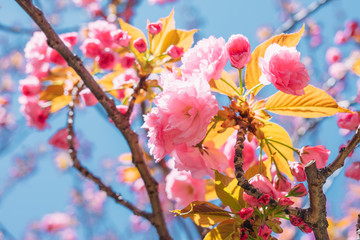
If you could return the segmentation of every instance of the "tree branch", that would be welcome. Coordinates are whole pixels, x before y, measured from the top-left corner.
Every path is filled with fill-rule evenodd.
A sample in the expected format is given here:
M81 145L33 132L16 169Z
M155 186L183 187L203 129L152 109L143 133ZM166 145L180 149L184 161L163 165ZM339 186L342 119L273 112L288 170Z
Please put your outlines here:
M315 12L322 6L331 1L332 0L319 0L313 2L306 8L301 10L295 14L281 25L280 27L275 30L275 35L287 32L294 28L296 24L306 18L310 15Z
M103 107L116 126L122 133L129 145L132 155L132 161L139 171L144 183L152 206L153 224L159 235L160 239L171 239L167 229L166 223L163 215L158 193L158 184L151 174L144 160L142 150L139 144L138 136L130 127L129 121L117 110L114 101L110 99L94 79L91 74L87 71L79 57L72 53L61 40L44 16L41 10L40 10L33 5L31 0L15 0L29 15L46 35L48 40L48 45L56 50L76 72L95 96Z
M112 198L118 203L122 205L130 210L136 215L143 217L153 223L152 215L146 212L139 209L131 203L124 199L121 194L115 193L111 187L104 184L100 178L96 176L92 173L85 167L81 164L77 157L77 151L74 145L74 136L75 136L73 128L74 122L74 110L76 98L78 95L78 93L81 89L83 85L81 81L72 91L72 99L69 104L68 119L67 126L68 132L68 136L67 138L69 146L69 153L71 158L73 162L73 167L77 169L84 177L94 182L98 186L100 190L104 191L107 195Z
M128 109L125 115L125 117L129 122L129 119L133 110L135 103L137 97L140 92L141 89L143 89L144 85L145 82L148 76L148 75L140 78L139 82L134 90L133 94L132 94L130 102L128 106Z
M360 213L358 216L356 228L356 233L357 239L360 239Z

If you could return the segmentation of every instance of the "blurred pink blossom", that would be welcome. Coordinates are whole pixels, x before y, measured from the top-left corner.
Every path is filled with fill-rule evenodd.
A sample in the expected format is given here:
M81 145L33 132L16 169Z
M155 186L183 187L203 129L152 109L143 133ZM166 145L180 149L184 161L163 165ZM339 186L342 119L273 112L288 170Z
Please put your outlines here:
M345 172L345 176L349 178L351 178L359 181L360 179L360 162L358 161L356 161L354 162L346 168Z
M346 129L351 131L356 130L360 123L360 118L358 112L353 112L355 113L338 113L337 115L338 119L337 122L338 127L341 128Z
M326 165L330 152L325 146L321 145L316 145L318 146L307 146L303 147L300 151L300 156L303 163L306 164L310 161L315 159L317 168L324 168Z
M28 96L33 96L39 94L41 91L41 84L40 80L36 77L30 75L25 79L19 81L19 89L23 95Z
M22 96L18 99L21 105L20 110L24 115L28 126L32 127L36 127L39 130L43 130L49 124L45 123L49 116L50 112L50 107L42 107L41 104L45 102L40 101L35 97L28 97Z
M348 69L344 63L338 62L334 62L336 63L331 64L328 71L329 71L329 75L334 78L338 80L340 80L344 78L348 70Z
M86 88L82 90L81 90L79 94L82 100L85 104L87 106L92 106L98 103L98 101L96 97L94 95L90 90L91 89Z
M339 48L333 47L331 47L327 49L326 56L326 61L330 64L340 61L342 57L342 54Z
M68 135L68 131L67 128L65 128L58 130L49 140L49 144L53 145L55 147L66 150L70 148L69 147L67 139ZM76 137L74 139L74 146L76 149L79 148L79 143Z

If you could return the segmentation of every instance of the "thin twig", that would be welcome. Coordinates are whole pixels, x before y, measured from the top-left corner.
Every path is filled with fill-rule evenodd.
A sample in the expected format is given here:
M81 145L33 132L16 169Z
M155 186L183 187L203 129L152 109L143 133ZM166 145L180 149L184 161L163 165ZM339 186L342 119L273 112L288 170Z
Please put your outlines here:
M152 215L146 212L139 209L131 203L123 198L121 194L115 193L111 187L105 185L99 177L97 177L81 164L77 157L77 151L74 145L74 136L75 136L73 128L74 122L74 112L75 102L79 91L82 87L82 81L78 85L73 88L72 93L72 99L70 103L69 102L68 120L67 124L68 134L67 140L69 145L69 153L73 162L73 166L86 178L87 178L93 182L98 186L100 190L104 191L108 196L112 198L118 203L124 206L130 210L136 215L141 216L152 222Z
M295 14L294 14L292 18L290 18L286 21L278 28L275 31L275 35L287 32L293 29L297 23L298 23L316 11L322 6L327 3L331 1L332 0L319 0L311 3L308 7L301 10Z
M149 168L145 162L142 150L139 144L138 136L131 128L129 122L117 109L113 100L109 98L87 70L84 66L80 58L72 53L70 49L64 44L47 20L41 10L34 6L31 0L15 0L29 15L37 24L47 37L48 45L56 50L76 72L98 100L114 123L116 127L120 130L129 145L132 155L132 161L136 168L138 169L143 180L152 206L153 224L159 235L160 239L172 239L169 234L162 210L158 192L158 184L151 174Z
M358 217L356 227L356 232L357 240L359 240L360 238L360 214L358 214Z
M132 93L131 99L129 103L127 113L126 111L125 117L128 121L130 117L134 107L135 103L137 97L140 92L141 89L143 89L145 82L148 76L148 75L140 78L139 82L134 90L133 95Z

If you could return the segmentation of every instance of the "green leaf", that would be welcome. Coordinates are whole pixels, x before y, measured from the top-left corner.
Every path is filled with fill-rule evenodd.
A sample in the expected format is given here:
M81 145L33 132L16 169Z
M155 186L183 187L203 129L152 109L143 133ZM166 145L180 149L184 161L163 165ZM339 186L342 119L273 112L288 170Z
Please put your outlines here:
M240 188L240 186L237 186L238 182L236 178L231 178L225 175L223 175L216 170L215 171L215 190L219 198L223 203L224 204L230 207L236 211L239 211L244 207L239 204Z
M205 236L204 240L230 240L232 235L234 232L234 225L235 221L233 220L226 220L228 221L221 222L218 226L213 229Z

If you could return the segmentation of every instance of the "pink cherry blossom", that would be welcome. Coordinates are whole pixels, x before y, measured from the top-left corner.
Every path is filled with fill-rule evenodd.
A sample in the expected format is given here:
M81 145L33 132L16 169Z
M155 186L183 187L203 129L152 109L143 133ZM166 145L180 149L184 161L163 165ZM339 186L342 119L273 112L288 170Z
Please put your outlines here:
M350 36L353 36L358 28L359 26L358 22L355 20L348 20L345 24L345 30L348 34L349 33Z
M121 57L119 61L123 68L128 68L132 67L135 62L135 57L133 53L125 53L124 56Z
M206 184L205 180L192 178L190 173L183 171L172 170L167 176L165 180L166 184L165 190L168 198L176 202L177 207L185 207L193 201L205 201L205 190Z
M90 58L94 58L100 55L102 50L101 49L101 45L100 40L96 39L85 39L83 43L80 47L80 48L82 52L85 56Z
M326 147L322 145L318 145L313 147L311 146L307 146L303 147L300 151L300 156L303 163L305 164L312 160L315 160L317 168L324 168L326 165L330 152L330 150L326 149Z
M41 220L40 223L41 230L51 233L57 232L61 230L65 229L69 227L75 223L75 220L68 214L59 212L55 212L55 213L45 215Z
M348 69L345 64L340 62L336 62L336 63L331 64L328 71L329 71L329 75L334 78L338 80L340 80L344 78L348 70Z
M181 47L179 47L175 45L171 45L167 50L166 52L172 59L176 59L182 57L184 53L184 49Z
M271 228L265 224L264 224L260 226L258 230L258 236L262 238L264 240L268 240L272 232Z
M48 48L47 53L47 57L49 61L58 65L66 66L67 64L66 60L54 49L50 48ZM65 42L68 48L69 47L71 46L69 44Z
M299 227L297 226L301 226L306 223L304 221L302 218L296 216L290 215L289 214L291 224L294 226Z
M359 161L355 161L357 162L354 162L346 168L345 172L345 176L349 178L351 178L359 181L360 179L360 163Z
M341 52L338 48L334 47L330 47L330 49L329 47L326 53L326 61L330 64L340 61L342 57L342 53Z
M218 112L218 104L214 96L211 95L209 84L204 79L198 78L190 78L182 80L176 79L172 74L164 73L161 77L164 84L163 89L165 90L157 96L154 101L157 106L150 111L144 118L145 122L144 127L149 129L148 133L150 153L158 160L162 159L167 153L171 153L177 145L185 143L189 146L198 144L205 136L209 122L210 124L211 118Z
M20 110L24 115L26 119L27 125L31 127L35 127L40 130L43 130L47 125L46 121L49 116L50 112L50 107L42 107L41 104L45 102L40 101L35 97L27 97L23 96L19 98L19 100L21 106Z
M306 69L304 64L300 62L300 54L295 48L291 47L281 46L274 43L269 46L266 51L264 58L260 57L259 60L259 64L262 74L260 78L260 82L266 85L273 83L276 88L282 92L294 95L300 96L305 94L303 89L307 86L310 79L308 72Z
M269 180L264 176L260 174L257 174L249 180L249 184L250 183L256 188L257 188L265 194L267 194L271 197L275 199L279 198L282 194L277 191L273 186ZM259 205L258 200L254 197L244 192L243 195L244 201L248 203L251 206L257 206Z
M39 94L41 91L41 84L40 80L36 77L30 75L25 79L19 81L19 89L22 93L23 95L28 96L33 96Z
M137 84L139 80L139 78L137 73L135 69L131 68L130 68L126 70L121 74L113 79L114 90L115 89L120 88L125 84Z
M59 130L50 138L49 143L55 147L66 150L70 148L69 147L67 139L68 135L68 131L67 128L64 128ZM79 147L79 143L76 137L74 140L74 147L77 149Z
M252 215L254 211L255 210L251 207L247 208L242 208L238 213L241 219L245 220L246 219L252 216Z
M150 34L155 35L156 35L161 32L162 28L162 23L160 20L154 23L149 23L147 26L147 28Z
M112 31L111 34L113 40L116 45L123 47L128 47L129 43L131 39L131 37L128 33L127 31L119 30L114 30L116 31Z
M101 46L106 47L111 47L113 43L113 39L111 33L113 31L117 30L116 26L104 20L98 20L94 22L90 22L88 25L88 30L89 30L88 34L89 38L98 39L100 42Z
M346 33L343 31L338 31L335 36L334 39L335 44L341 44L345 43L349 40L350 36Z
M226 50L225 41L223 38L216 39L214 36L211 36L207 39L203 39L198 42L195 46L187 51L182 58L183 65L181 67L182 75L189 76L194 74L201 75L209 82L213 77L215 80L220 78L223 70L228 60L228 54Z
M100 68L103 69L110 70L115 66L117 59L116 53L115 53L111 51L103 51L100 55L96 57L96 61L97 61Z
M286 197L284 198L280 198L279 201L279 205L284 206L290 206L294 204L294 203L290 198Z
M248 170L249 168L257 163L256 149L258 145L255 138L250 142L246 139L244 143L243 156L244 162L243 167L244 171ZM226 142L220 149L225 155L227 158L231 167L234 168L234 163L235 145L236 141L237 131L235 131L227 140Z
M28 61L26 65L26 72L35 76L39 78L46 77L48 74L49 69L49 65L47 57L47 52L48 46L46 41L47 39L44 33L40 32L34 32L33 36L31 38L26 45L24 51L26 60Z
M339 127L340 128L346 129L351 131L356 130L360 123L360 118L358 113L356 112L352 113L338 113L337 116L338 117L337 124Z
M149 4L153 4L151 5L156 4L160 4L160 5L170 2L174 2L177 0L148 0Z
M81 90L79 94L82 100L85 104L87 106L92 106L98 103L98 101L96 97L94 95L90 90L91 89L86 88L82 90Z
M90 4L99 2L99 0L73 0L73 1L76 5L84 7L85 6Z
M250 61L251 55L251 47L249 42L247 38L240 34L236 34L238 35L232 35L229 39L226 45L227 50L229 55L231 65L236 68L240 69L244 68L246 64Z
M301 182L306 180L306 176L304 168L304 165L300 163L296 162L291 162L290 165L291 172L293 176L294 176L297 181Z
M135 49L139 51L141 53L145 52L147 49L147 45L144 39L140 37L138 39L134 40L133 44L134 44Z

